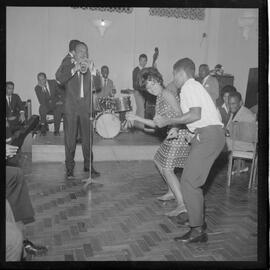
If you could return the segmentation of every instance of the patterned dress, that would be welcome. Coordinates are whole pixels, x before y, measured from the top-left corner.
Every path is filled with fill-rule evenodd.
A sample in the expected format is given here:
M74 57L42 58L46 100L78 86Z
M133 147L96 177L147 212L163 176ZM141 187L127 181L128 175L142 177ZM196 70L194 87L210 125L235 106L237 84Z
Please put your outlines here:
M178 138L173 139L169 140L165 139L160 146L156 153L154 157L154 161L156 161L162 168L171 169L178 167L182 168L188 156L190 149L190 147L185 139L190 136L188 131L185 127L184 129L179 129ZM157 96L156 107L156 115L172 118L179 116L178 114L161 94ZM176 96L177 101L180 102L178 96Z

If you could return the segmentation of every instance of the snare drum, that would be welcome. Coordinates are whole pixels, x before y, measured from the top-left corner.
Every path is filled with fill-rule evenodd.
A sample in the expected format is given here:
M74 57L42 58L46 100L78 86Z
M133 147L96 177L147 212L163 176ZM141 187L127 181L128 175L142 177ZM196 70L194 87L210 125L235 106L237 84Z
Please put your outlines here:
M100 113L96 118L95 127L97 133L102 137L106 139L108 139L113 138L119 134L121 127L121 123L119 119L115 114L108 112L102 112L104 113Z
M130 111L132 110L130 96L121 96L123 97L119 97L114 99L115 103L115 112L121 112Z

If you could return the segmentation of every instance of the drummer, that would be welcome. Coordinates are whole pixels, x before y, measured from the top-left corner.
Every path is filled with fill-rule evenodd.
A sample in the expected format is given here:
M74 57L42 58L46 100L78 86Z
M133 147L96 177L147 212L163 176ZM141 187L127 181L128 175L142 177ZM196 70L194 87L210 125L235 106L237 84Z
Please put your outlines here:
M114 84L112 80L108 78L109 72L109 67L105 65L101 67L101 76L102 74L101 81L101 85L102 86L99 92L98 90L96 94L97 99L103 97L113 97L116 92Z

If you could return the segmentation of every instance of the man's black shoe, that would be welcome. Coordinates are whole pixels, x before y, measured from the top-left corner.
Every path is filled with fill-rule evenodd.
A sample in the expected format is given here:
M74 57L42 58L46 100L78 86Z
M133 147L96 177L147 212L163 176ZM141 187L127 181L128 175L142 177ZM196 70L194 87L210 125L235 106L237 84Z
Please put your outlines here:
M54 131L54 136L60 136L60 135L59 131Z
M39 245L36 245L34 244L30 241L26 239L26 240L23 241L24 251L25 249L26 253L34 256L39 256L44 255L46 254L48 250L47 247Z
M173 238L176 241L180 241L186 243L199 243L207 242L208 238L207 232L206 234L202 228L199 230L192 228L187 232L187 233L182 236Z

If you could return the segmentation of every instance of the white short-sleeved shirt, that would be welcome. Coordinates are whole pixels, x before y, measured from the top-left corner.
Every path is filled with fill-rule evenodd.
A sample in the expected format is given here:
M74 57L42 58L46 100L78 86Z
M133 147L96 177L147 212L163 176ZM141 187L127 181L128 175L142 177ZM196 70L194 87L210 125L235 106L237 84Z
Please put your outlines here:
M191 123L187 124L188 129L193 132L196 128L200 128L205 127L211 125L221 125L223 128L223 124L221 121L216 107L213 101L208 93L201 84L191 77L190 79L185 82L181 89L180 97L181 107L183 113L187 113L191 107L201 107L201 119Z

